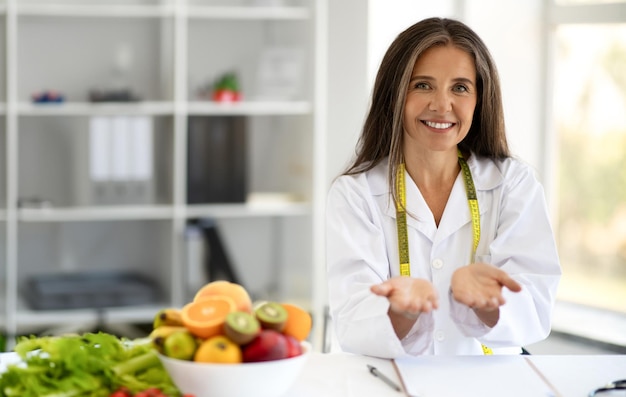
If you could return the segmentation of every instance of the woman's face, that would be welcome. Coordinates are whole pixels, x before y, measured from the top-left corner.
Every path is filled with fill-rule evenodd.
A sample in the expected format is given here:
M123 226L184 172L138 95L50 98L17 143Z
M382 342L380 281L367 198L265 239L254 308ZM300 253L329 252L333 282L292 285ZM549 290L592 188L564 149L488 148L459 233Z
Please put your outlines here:
M457 144L463 140L469 131L477 101L476 70L473 58L470 54L451 45L433 47L422 53L414 66L406 97L404 118L405 150L414 150L441 151L456 150Z

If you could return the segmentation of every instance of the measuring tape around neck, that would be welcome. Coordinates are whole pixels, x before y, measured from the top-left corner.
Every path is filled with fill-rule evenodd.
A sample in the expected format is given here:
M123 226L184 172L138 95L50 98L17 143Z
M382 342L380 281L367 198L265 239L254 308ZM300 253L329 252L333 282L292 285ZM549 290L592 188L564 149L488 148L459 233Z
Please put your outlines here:
M396 190L397 194L396 211L396 219L398 235L399 257L400 274L403 276L410 276L410 263L406 215L406 194L405 171L405 164L401 163L398 167L396 178ZM458 160L462 171L471 217L473 241L472 247L471 260L475 262L475 257L480 238L480 215L476 191L471 173L469 167L460 150L458 150ZM488 347L482 344L483 354L488 355L493 354L492 350Z

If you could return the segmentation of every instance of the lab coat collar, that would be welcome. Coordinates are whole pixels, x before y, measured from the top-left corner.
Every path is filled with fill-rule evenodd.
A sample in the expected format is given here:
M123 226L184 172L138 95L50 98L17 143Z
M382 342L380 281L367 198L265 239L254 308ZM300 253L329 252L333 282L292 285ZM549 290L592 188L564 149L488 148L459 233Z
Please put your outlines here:
M407 173L405 173L407 206L408 213L407 220L407 226L412 227L423 233L435 242L445 238L467 223L471 222L471 217L464 182L461 174L457 177L438 228L435 224L434 219L422 195ZM473 179L477 194L480 213L482 215L490 209L492 204L491 197L487 192L499 186L503 181L503 176L496 161L486 158L479 158L473 153L467 160ZM394 204L389 195L388 178L388 159L386 159L369 171L367 176L372 194L379 196L385 196L387 205L384 212L392 218L396 219L396 210Z

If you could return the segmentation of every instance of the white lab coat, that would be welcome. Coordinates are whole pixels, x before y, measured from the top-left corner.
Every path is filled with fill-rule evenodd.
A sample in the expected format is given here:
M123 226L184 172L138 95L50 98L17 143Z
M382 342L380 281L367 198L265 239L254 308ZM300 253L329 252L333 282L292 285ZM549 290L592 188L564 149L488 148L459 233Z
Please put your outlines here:
M504 288L505 305L501 306L499 322L492 328L485 326L470 308L453 300L449 292L451 276L454 270L471 262L472 240L471 218L462 173L457 177L438 228L421 192L406 173L407 214L407 223L411 269L411 276L430 280L436 288L439 298L439 308L432 313L422 314L408 335L400 341L396 336L387 313L389 306L388 299L370 293L369 287L399 274L399 258L395 207L389 193L387 159L369 171L355 176L342 176L336 179L330 188L327 201L327 266L330 312L336 339L343 351L388 358L425 354L448 355L483 354L481 343L493 349L495 353L518 353L522 346L542 340L549 334L556 291L561 272L558 256L548 215L543 189L528 165L513 158L497 161L471 155L467 161L474 180L480 211L481 236L476 260L498 266L522 285L522 292L514 293Z

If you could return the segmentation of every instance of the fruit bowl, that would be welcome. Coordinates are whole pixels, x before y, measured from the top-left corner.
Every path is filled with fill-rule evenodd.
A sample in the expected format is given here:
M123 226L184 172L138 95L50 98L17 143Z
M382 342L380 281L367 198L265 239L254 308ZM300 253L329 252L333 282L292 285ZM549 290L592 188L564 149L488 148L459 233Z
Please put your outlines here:
M160 359L175 384L183 394L192 394L196 397L242 397L246 396L265 397L279 397L285 394L295 382L310 356L311 352L311 346L307 341L301 342L304 353L295 357L271 361L234 364L224 364L202 363L175 359L159 354Z

